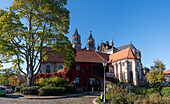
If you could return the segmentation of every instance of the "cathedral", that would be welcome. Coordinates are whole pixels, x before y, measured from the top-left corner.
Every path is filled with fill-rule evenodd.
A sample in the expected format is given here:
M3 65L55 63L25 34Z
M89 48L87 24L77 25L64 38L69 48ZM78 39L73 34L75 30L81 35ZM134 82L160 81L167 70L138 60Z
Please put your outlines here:
M67 72L69 74L67 74L70 80L76 81L76 85L79 87L88 88L94 85L95 87L96 85L101 88L99 89L102 90L103 88L103 75L104 71L102 63L105 59L108 63L106 69L106 73L113 73L115 78L119 79L120 82L123 82L128 83L132 85L143 85L145 80L146 80L144 76L145 76L144 69L142 68L141 57L141 51L135 48L133 44L132 43L118 47L115 47L112 38L110 42L110 44L107 40L104 44L102 41L100 45L97 45L97 49L96 50L95 44L95 40L92 35L92 31L90 31L90 34L88 39L87 40L87 47L83 48L81 48L82 46L81 41L81 37L78 32L77 27L72 37L72 47L76 49L75 63L74 63L72 68ZM63 68L63 63L65 60L57 55L58 54L54 55L51 54L46 61L43 62L42 65L40 72L43 73L50 73L57 72L58 70ZM92 83L90 82L95 82L91 85Z
M77 27L74 34L72 37L72 47L77 49L81 49L81 38L79 34L78 35ZM87 50L94 51L96 50L95 45L95 41L92 36L92 31L90 31L90 35L87 41L87 48L85 47Z

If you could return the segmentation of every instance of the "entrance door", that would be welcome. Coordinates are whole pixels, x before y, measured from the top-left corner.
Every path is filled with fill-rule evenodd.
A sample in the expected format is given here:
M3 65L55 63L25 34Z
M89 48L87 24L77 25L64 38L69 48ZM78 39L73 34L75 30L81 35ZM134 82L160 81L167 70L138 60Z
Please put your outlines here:
M91 92L95 91L99 91L100 85L99 81L95 78L90 78L89 87L89 91L93 91Z

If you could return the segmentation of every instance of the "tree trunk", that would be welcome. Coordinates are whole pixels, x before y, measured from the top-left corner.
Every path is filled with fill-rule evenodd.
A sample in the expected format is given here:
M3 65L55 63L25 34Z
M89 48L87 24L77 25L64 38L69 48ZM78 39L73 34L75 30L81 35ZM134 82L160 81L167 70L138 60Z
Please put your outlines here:
M29 77L28 75L27 80L27 87L33 86L34 84L34 80L33 76Z

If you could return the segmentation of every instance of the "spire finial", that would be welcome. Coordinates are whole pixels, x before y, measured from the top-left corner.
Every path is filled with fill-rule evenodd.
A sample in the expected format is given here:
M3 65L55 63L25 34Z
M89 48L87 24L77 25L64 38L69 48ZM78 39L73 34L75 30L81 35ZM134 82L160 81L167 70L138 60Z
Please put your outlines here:
M112 37L111 40L110 45L113 47L114 44L113 43Z
M92 35L92 31L90 29L90 35L88 39L89 41L89 39L93 39Z
M77 27L76 27L74 35L78 35Z

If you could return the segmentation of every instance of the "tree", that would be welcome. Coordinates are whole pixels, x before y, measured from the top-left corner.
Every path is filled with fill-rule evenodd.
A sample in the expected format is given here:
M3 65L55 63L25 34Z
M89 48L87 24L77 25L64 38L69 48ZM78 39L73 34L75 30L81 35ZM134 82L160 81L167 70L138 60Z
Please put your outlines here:
M14 70L13 72L12 68L8 68L10 69L0 69L0 73L1 71L0 76L0 84L8 85L9 83L8 78L12 76L13 74L14 76Z
M156 60L154 60L154 66L152 66L150 71L151 72L147 73L146 78L149 83L155 86L165 83L165 73L164 75L163 70L165 70L165 65L158 59Z
M14 0L13 4L12 5L7 11L3 10L0 10L0 34L1 32L0 39L0 52L3 56L3 60L5 60L5 62L12 62L14 66L13 65L14 69L18 68L23 74L27 76L27 80L28 80L27 84L28 86L32 86L35 78L39 71L42 63L43 59L47 59L50 54L49 53L55 54L57 53L66 59L65 64L65 65L68 69L73 61L74 62L75 51L72 47L70 42L66 36L63 35L68 33L69 25L69 12L66 8L67 0ZM25 70L20 66L24 64L26 67L26 72L22 71ZM45 48L46 47L51 47L50 51Z
M8 77L9 85L15 85L19 86L20 84L25 83L25 79L24 76L19 73L18 73L14 75L9 78Z
M165 64L161 61L159 59L155 60L154 59L154 64L156 65L152 66L155 70L161 70L163 72L166 68L165 69Z

